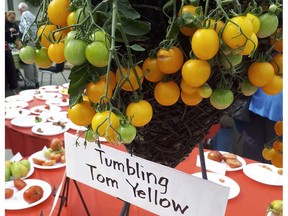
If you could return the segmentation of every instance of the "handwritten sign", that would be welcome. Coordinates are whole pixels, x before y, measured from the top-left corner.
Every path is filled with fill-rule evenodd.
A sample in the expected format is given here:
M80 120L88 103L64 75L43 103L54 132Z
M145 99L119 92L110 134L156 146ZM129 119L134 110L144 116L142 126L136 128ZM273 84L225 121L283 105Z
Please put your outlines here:
M229 193L229 188L217 184L209 181L198 178L186 173L140 158L104 145L100 148L94 143L88 143L85 148L83 139L69 133L65 133L64 137L65 141L66 157L66 168L67 176L101 191L121 199L159 215L171 215L175 216L180 215L189 216L193 215L210 216L224 216ZM76 139L77 141L80 146L76 146Z

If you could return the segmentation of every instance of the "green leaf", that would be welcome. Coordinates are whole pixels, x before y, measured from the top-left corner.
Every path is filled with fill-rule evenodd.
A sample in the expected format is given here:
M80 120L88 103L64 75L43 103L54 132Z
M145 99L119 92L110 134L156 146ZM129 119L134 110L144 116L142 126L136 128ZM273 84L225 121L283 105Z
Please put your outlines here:
M78 66L74 66L71 70L71 72L69 76L70 82L68 91L69 97L69 106L72 107L80 100L82 99L82 95L87 83L87 79L88 69L89 64L85 63L85 64Z
M121 20L119 22L123 25L120 27L122 27L124 31L127 35L140 36L147 34L151 29L151 24L148 22L144 21L140 21L127 18L123 16L121 16Z
M136 19L140 18L140 14L131 6L129 1L127 0L120 0L122 1L117 1L118 11L122 13L125 17L132 19Z
M145 51L145 49L141 46L137 44L132 44L134 45L130 46L131 49L135 51Z

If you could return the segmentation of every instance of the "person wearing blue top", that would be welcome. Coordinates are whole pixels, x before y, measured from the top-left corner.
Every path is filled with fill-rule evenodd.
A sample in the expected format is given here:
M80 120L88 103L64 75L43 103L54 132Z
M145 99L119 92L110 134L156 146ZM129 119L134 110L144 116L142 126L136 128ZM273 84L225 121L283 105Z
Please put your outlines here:
M251 96L251 100L249 106L250 116L250 120L246 122L244 127L245 135L243 143L242 156L261 162L267 162L262 156L262 151L264 148L264 144L272 141L276 136L274 126L276 122L283 119L283 91L275 95L271 96L263 92L261 88L258 88L257 92Z

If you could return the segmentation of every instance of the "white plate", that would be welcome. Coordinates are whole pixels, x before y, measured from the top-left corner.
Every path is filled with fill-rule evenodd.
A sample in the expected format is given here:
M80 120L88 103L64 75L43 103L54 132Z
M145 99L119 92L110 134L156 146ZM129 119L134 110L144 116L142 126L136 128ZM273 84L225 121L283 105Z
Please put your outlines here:
M44 113L48 114L49 113L56 113L61 111L61 107L49 105L41 105L33 107L30 109L31 113L35 114L39 114L37 115Z
M8 182L10 183L5 184L5 188L10 188L14 190L14 193L12 197L8 199L5 199L5 203L4 205L6 210L17 210L29 208L37 205L45 201L50 195L52 191L51 185L42 180L36 179L26 179L25 182L27 183L26 187L19 191L16 189L13 182ZM43 191L44 191L43 196L41 199L35 202L30 204L26 202L23 198L23 194L30 186L34 186L32 185L37 185L41 187L42 187Z
M66 124L70 127L68 128L78 131L86 131L87 129L87 128L83 126L79 126L70 121Z
M29 177L33 174L34 170L34 166L30 161L30 169L26 176L20 178L23 180ZM14 178L12 175L12 173L10 179L11 180L4 182L6 183L13 182Z
M59 90L60 90L64 87L60 85L49 85L45 86L42 86L38 89L43 90L47 92L59 92Z
M223 186L229 187L230 188L229 195L228 199L231 199L236 197L240 192L240 188L237 182L236 182L232 179L226 176L211 172L207 172L207 178L208 180ZM191 175L201 178L202 178L202 173L200 172L198 172Z
M24 95L15 95L7 97L5 99L6 102L13 101L23 101L28 102L34 99L33 98L32 96Z
M40 100L46 100L53 99L62 98L62 94L58 93L48 93L44 92L46 93L34 95L36 96L34 97Z
M280 169L270 164L260 163L252 163L247 165L243 168L243 170L244 174L250 178L258 182L269 185L278 186L283 186L284 179L283 175L278 174L278 170Z
M26 116L30 114L30 110L18 108L13 108L5 110L5 118L7 119L11 119L22 116Z
M21 95L33 96L33 97L39 94L41 94L45 93L45 91L37 89L27 89L29 90L24 90L18 93Z
M57 122L59 121L64 122L66 123L70 121L67 116L67 112L59 112L57 113L49 113L49 115L47 115L47 120L51 122Z
M69 84L71 83L65 83L62 85L63 87L68 89L69 88Z
M237 156L237 160L239 160L242 164L242 166L236 168L232 168L228 166L224 160L222 160L221 164L222 162L222 164L226 164L226 171L237 171L243 169L243 168L246 164L246 160L245 162L244 158L240 157L241 156L235 155ZM204 152L205 159L208 159L209 161L208 156L208 155L210 151L206 152ZM229 153L229 152L222 151L218 151L222 154Z
M63 94L64 95L69 95L68 92L68 88L64 88L60 90L59 93Z
M41 159L47 161L45 160L50 160L46 158L44 153L43 151L45 150L40 150L42 151L39 151L31 155L28 159L32 165L36 168L43 169L55 169L60 168L66 166L66 163L57 162L57 163L52 166L44 166L36 164L33 162L33 158L36 158Z
M65 98L57 98L55 99L50 99L45 102L45 103L49 105L53 105L62 107L65 106L69 106L69 99Z
M27 102L23 101L8 101L10 102L5 102L5 109L18 108L25 108L29 106L29 104Z
M38 124L31 128L32 132L39 135L48 136L57 135L66 132L69 128L66 123L64 128L63 128L60 126L53 125L54 122L45 122L47 123Z
M22 127L32 127L36 125L41 123L46 122L47 118L46 117L41 115L42 116L33 115L29 115L27 116L23 116L15 118L11 120L11 124L15 126ZM41 122L37 122L36 119L36 117L38 117L42 119L42 121Z

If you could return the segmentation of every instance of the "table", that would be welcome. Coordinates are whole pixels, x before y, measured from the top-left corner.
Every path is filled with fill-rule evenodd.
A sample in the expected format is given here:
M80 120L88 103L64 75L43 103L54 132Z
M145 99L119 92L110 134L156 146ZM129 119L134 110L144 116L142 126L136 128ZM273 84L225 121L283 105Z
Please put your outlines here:
M57 135L53 136L43 136L32 133L31 128L24 128L15 126L11 124L11 120L5 119L5 149L12 149L13 154L20 152L23 157L27 157L36 152L42 150L44 146L48 147L52 139L56 137L62 140L64 139L62 134ZM46 101L35 98L29 102L29 106L25 109L29 109L35 106L44 105ZM220 128L220 124L215 124L217 125L212 126L210 130L205 139L212 138L215 134ZM76 133L76 130L70 129L67 131L71 133ZM67 111L68 107L62 107L62 111ZM63 95L63 98L68 98L68 95Z
M230 172L226 172L226 176L227 176L235 180L240 186L241 190L238 196L228 201L226 212L225 216L241 216L246 215L261 216L265 215L265 211L268 204L275 199L283 199L283 187L277 186L271 186L259 183L245 176L242 170L238 171ZM116 198L89 187L81 183L77 183L85 199L90 215L110 216L119 215L123 204L123 202ZM70 181L68 205L60 215L86 215L85 210L78 195L76 188L72 181ZM58 188L65 172L65 168L58 168L60 169L46 170L35 169L35 171L30 178L37 178L47 181L52 187L55 186ZM40 204L31 208L15 211L7 210L5 216L29 215L40 215L41 210L43 210L43 215L48 215L53 202L53 198L52 194L47 200ZM198 150L196 147L184 162L180 163L177 167L178 170L191 174L200 171L200 168L195 166ZM156 215L147 211L132 205L131 204L129 216L152 216ZM119 146L113 146L120 150L125 151L124 145ZM253 160L246 159L247 164L254 162ZM56 215L58 208L54 211L53 215Z
M5 121L5 148L8 149L12 149L13 154L15 154L19 152L23 157L27 157L36 152L42 150L44 146L45 146L49 147L51 140L56 137L62 140L64 139L62 134L51 136L43 136L32 133L31 128L26 128L15 126L11 124L11 120L7 119ZM41 105L45 105L45 101L36 98L29 102L29 106L24 109L29 109L35 106ZM67 130L71 133L75 133L76 131L72 129ZM68 107L62 107L62 111L67 111ZM68 96L63 94L63 98L67 98Z
M226 175L236 181L240 186L241 190L238 196L228 201L226 212L225 216L237 216L250 215L261 216L265 215L267 205L274 199L283 199L283 187L277 186L272 186L259 183L245 176L242 170L232 172L227 172ZM43 149L44 146L49 146L51 140L55 137L63 139L63 134L52 136L42 136L31 133L31 128L21 128L11 125L10 120L5 120L5 147L12 149L14 154L20 152L24 157L28 157L32 154ZM119 215L123 204L121 200L92 188L81 183L77 183L84 197L91 215L110 216ZM61 212L61 215L86 215L84 207L82 205L75 186L72 181L70 181L68 202L68 206ZM65 172L65 168L61 168L52 170L43 170L35 168L35 172L28 178L33 178L45 180L52 186L58 188L63 178ZM7 210L5 216L29 215L39 215L42 210L44 216L49 214L54 198L51 194L48 199L42 203L31 208L15 211ZM188 158L177 166L176 169L191 174L200 171L200 167L196 167L196 158L198 154L198 150L196 147L190 154ZM130 210L130 216L154 216L154 214L135 206L131 205ZM29 103L29 108L45 103L40 99L35 99ZM106 143L106 144L122 151L126 151L124 146L111 145ZM254 160L246 159L247 164L254 162ZM68 132L75 134L75 130L71 129ZM57 216L57 208L53 214ZM62 111L68 108L66 106Z

